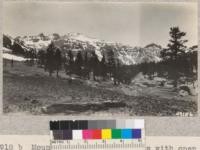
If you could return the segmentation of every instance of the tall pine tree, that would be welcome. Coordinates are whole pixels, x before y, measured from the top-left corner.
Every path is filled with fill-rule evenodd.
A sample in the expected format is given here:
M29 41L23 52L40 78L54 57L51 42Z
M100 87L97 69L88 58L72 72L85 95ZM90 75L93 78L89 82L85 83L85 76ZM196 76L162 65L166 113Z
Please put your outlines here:
M83 64L83 60L82 55L80 50L77 54L77 56L75 62L76 74L80 76L82 76L82 70Z
M107 69L105 56L103 53L103 57L100 63L100 67L101 75L105 81L105 79L107 74Z
M56 69L57 77L60 75L58 75L60 68L61 70L62 64L62 57L61 52L59 48L57 48L55 54L55 65Z
M90 59L90 66L93 73L93 79L96 80L96 76L99 75L99 62L98 57L93 50L92 55Z
M84 67L83 71L84 77L86 77L88 80L90 77L90 70L88 57L88 53L86 50L84 57Z
M169 48L164 49L161 53L161 55L166 62L167 62L167 66L168 78L173 80L173 84L175 88L176 86L177 88L178 80L180 77L182 71L181 69L184 64L181 63L182 59L183 58L185 54L185 50L186 48L185 43L188 41L182 38L187 34L184 32L180 31L179 27L171 27L170 30L169 34L171 39L169 40L169 44L166 46Z
M163 58L168 58L172 60L177 60L179 54L185 53L186 46L184 44L188 41L181 39L187 34L184 32L180 31L179 27L171 27L170 30L169 34L170 34L171 39L169 40L169 44L166 46L169 47L161 52L163 53L161 53Z
M54 71L56 67L55 66L55 58L54 60L55 53L54 49L55 49L54 45L52 42L47 49L46 56L46 63L45 67L48 72L49 72L49 76L52 76L52 74Z
M65 69L66 75L67 73L70 77L71 79L71 76L74 71L74 58L73 54L71 50L70 49L67 53L66 64L65 65Z

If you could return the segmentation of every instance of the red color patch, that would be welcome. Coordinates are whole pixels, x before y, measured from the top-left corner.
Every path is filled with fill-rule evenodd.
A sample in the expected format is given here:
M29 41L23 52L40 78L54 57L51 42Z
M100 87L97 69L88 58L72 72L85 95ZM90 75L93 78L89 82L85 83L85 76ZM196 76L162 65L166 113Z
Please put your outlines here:
M92 139L101 139L101 130L99 129L95 130L92 130Z

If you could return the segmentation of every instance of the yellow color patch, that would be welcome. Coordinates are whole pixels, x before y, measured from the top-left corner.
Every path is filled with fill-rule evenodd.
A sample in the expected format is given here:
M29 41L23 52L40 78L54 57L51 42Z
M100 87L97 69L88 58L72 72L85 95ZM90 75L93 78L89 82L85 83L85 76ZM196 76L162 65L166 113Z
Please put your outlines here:
M102 129L102 139L111 139L111 129Z

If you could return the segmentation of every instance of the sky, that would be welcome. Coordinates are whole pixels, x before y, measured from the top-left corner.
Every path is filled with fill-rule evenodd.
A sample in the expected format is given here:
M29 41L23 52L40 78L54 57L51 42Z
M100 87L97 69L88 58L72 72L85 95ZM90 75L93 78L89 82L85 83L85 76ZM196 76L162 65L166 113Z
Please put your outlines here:
M197 35L198 33L197 27L198 15L197 4L195 3L142 3L134 3L129 2L123 3L117 2L113 3L109 2L75 2L77 3L63 2L28 2L24 1L18 2L4 2L3 17L3 32L13 37L28 35L37 35L41 33L47 34L58 33L61 35L72 32L79 33L95 38L111 42L118 42L134 46L144 46L151 43L155 43L165 47L169 40L169 28L175 26L179 26L180 30L186 32L186 37L184 37L190 41L186 44L189 46L196 45L198 41Z

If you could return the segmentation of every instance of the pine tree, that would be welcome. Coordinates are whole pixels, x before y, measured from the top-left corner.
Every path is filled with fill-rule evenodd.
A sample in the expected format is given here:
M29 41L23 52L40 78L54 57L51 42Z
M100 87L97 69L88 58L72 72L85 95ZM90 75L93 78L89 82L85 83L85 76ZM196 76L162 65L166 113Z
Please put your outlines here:
M41 66L45 65L45 55L46 55L44 50L39 50L37 54L38 62L38 66L43 67Z
M70 77L69 83L73 82L72 81L71 76L74 71L74 58L73 54L71 50L70 49L67 53L66 64L65 65L65 69L66 75L67 73Z
M116 61L117 61L115 65L114 76L114 81L115 79L114 84L120 84L121 72L120 62L118 58Z
M55 56L54 48L55 48L53 43L51 43L47 49L46 56L46 63L45 67L48 72L49 72L49 76L52 76L52 74L56 67L55 68L55 64L54 57L55 59L54 55Z
M190 61L191 64L193 69L197 72L198 67L197 69L198 65L197 67L198 61L197 57L198 58L197 54L198 56L197 50L194 50L198 48L198 47L199 46L195 45L191 47L191 52L189 53Z
M169 41L169 43L167 46L168 48L163 50L161 53L161 55L165 61L166 61L167 65L168 78L173 80L174 87L177 87L179 76L183 73L183 69L182 68L184 64L181 64L182 58L185 57L185 51L186 47L184 44L188 41L183 39L183 37L187 34L184 32L180 31L179 27L171 27L170 30L169 34L171 38Z
M106 63L105 56L103 53L103 57L100 63L100 67L101 75L103 77L104 81L107 73Z
M92 56L90 60L90 66L93 73L93 79L96 80L96 76L99 75L99 61L97 56L93 50L92 55Z
M81 51L79 51L76 58L75 62L76 74L80 76L82 76L82 70L83 64L83 60L82 56Z
M171 39L169 41L168 48L163 50L161 53L163 57L164 58L168 58L172 60L175 60L176 61L178 57L178 54L181 54L186 52L184 51L186 47L184 44L188 41L186 40L181 39L187 34L184 32L180 31L179 27L171 27L170 30L169 34L170 34Z
M88 53L86 50L84 58L84 67L83 71L84 73L83 72L85 78L86 76L89 80L90 77L89 72L90 74L89 63L88 57Z
M113 50L112 49L107 51L108 59L108 70L109 68L110 77L112 77L114 73L115 67L116 67L115 64L115 59Z
M73 54L71 50L70 49L68 53L69 61L69 65L72 66L74 62L74 58Z
M84 66L87 66L88 64L88 54L89 53L85 52L84 59Z
M61 70L62 64L62 57L60 49L57 48L55 54L54 58L55 56L55 65L57 74L57 78L59 75L58 75L60 68Z

